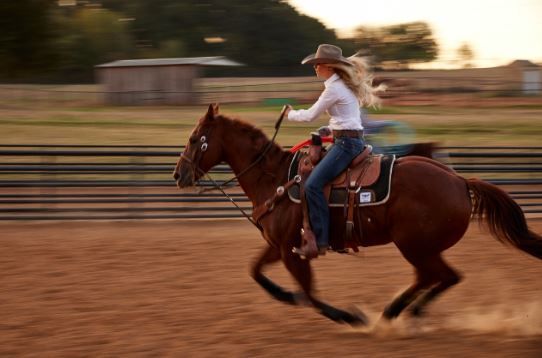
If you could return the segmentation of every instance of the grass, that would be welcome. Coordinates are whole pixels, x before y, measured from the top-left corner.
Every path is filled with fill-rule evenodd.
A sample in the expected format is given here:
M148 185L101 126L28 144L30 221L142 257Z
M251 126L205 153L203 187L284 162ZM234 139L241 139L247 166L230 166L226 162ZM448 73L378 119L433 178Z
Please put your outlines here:
M61 92L58 98L19 101L0 98L0 144L74 144L177 145L184 144L197 121L206 111L206 105L177 107L169 106L143 106L139 107L94 105L83 102L65 100ZM441 107L433 105L413 106L383 106L378 109L369 109L369 118L374 119L391 119L408 125L415 130L415 138L404 136L409 140L438 142L444 145L539 145L542 132L542 105L511 103L503 107ZM242 118L261 128L267 135L271 136L282 105L221 105L221 112L229 116ZM317 121L310 123L296 123L284 121L276 141L284 145L292 145L307 138L310 132L327 123L327 115L322 115ZM401 133L391 133L395 140L402 141ZM295 108L307 108L309 105L296 105Z
M62 102L49 103L44 101L17 103L0 99L0 144L99 145L163 145L180 146L185 144L198 119L206 112L207 105L176 107L171 106L119 107ZM411 127L415 134L388 131L385 135L372 137L373 142L388 145L430 141L446 146L541 146L540 138L542 134L542 109L535 106L519 106L515 108L468 108L431 106L387 106L369 110L369 117L374 120L384 119L398 121ZM282 107L278 105L221 105L221 112L226 115L241 118L261 128L270 138L274 132L274 126ZM293 145L309 137L309 133L328 122L328 116L322 115L317 121L310 123L295 123L284 120L276 141L284 146ZM35 158L17 158L3 157L2 161L34 162ZM55 179L79 179L79 175L58 174ZM92 161L114 162L116 158L96 158ZM131 179L129 174L118 174L114 179ZM510 173L488 175L492 177L510 177ZM145 174L146 179L160 177L153 174ZM74 159L55 159L60 162ZM298 104L295 108L308 108ZM88 174L80 178L89 179ZM37 177L29 174L28 179ZM10 179L11 175L3 178Z

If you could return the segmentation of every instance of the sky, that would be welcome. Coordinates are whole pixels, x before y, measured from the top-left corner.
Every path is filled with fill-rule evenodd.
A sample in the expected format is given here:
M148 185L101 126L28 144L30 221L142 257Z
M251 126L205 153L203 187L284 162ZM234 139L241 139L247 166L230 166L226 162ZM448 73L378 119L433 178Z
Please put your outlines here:
M466 42L473 51L475 57L473 64L477 67L487 67L505 65L517 59L523 59L542 64L542 0L371 0L288 0L299 12L318 19L329 28L335 29L340 37L349 36L357 26L372 26L376 27L416 21L423 21L429 24L440 47L439 59L429 67L438 67L447 68L457 66L457 49Z

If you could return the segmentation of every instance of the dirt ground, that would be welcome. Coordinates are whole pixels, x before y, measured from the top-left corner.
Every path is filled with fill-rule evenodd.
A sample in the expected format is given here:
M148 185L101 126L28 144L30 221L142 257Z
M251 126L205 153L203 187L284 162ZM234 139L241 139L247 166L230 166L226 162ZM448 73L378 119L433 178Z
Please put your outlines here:
M464 281L430 306L427 317L420 319L405 317L388 324L379 320L380 313L386 304L412 281L412 270L393 245L363 249L358 256L331 254L314 262L318 291L322 299L341 308L356 307L366 312L373 321L369 328L354 328L334 323L319 315L312 308L289 306L275 301L248 276L250 264L265 242L248 222L237 220L193 221L106 222L0 222L0 356L70 357L85 356L266 357L290 356L303 357L542 357L542 262L502 245L472 224L465 238L446 253L447 260L464 275ZM266 272L276 282L291 289L297 288L282 265L277 263ZM537 232L542 234L542 219L532 219L529 224Z

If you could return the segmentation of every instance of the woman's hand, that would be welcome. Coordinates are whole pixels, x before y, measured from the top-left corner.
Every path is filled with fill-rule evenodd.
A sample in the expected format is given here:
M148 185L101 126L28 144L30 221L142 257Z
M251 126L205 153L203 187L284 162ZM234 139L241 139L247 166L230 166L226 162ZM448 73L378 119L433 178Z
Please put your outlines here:
M332 131L330 127L328 126L323 126L319 128L318 129L318 134L323 137L327 137L332 135Z
M289 104L286 104L285 112L284 113L285 118L289 118L288 117L289 112L294 108Z

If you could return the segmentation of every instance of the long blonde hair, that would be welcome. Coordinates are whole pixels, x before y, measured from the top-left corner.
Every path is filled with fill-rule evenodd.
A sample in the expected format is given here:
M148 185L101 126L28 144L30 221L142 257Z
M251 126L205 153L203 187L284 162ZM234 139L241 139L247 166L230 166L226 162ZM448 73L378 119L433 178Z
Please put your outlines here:
M377 96L376 92L385 91L386 86L382 84L374 88L372 84L374 78L370 68L369 59L366 57L362 57L356 54L347 59L353 64L351 66L341 63L325 64L330 67L333 68L346 85L356 96L359 102L360 106L369 106L378 107L382 100Z

